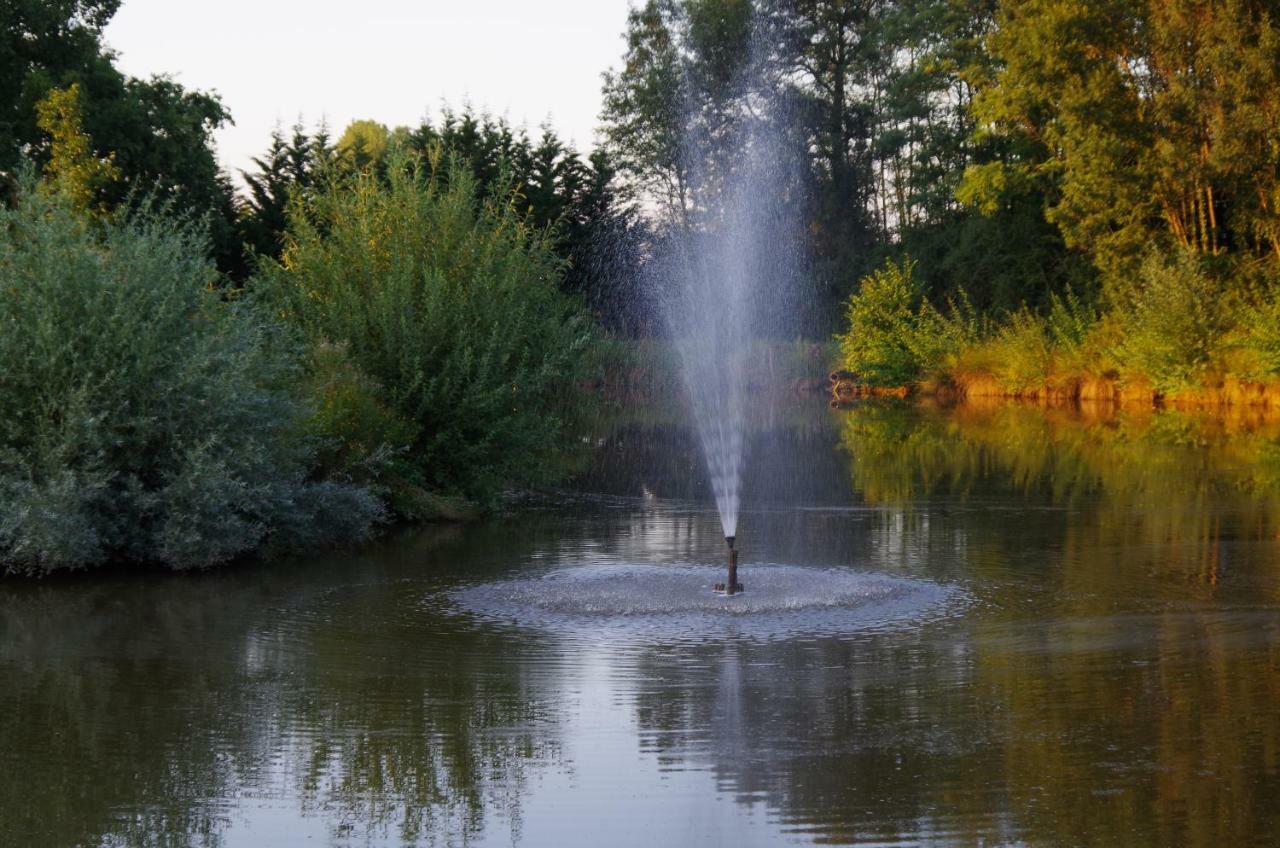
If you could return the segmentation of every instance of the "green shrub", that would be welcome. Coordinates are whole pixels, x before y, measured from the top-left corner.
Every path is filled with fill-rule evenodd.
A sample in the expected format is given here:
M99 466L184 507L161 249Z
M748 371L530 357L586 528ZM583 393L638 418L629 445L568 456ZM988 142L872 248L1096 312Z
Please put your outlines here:
M67 202L26 183L12 208L0 209L0 485L0 568L33 573L98 565L113 560L147 561L181 569L215 564L275 544L287 546L353 538L365 534L378 514L377 502L365 491L333 482L308 482L310 451L299 435L300 405L287 389L298 375L277 334L246 306L226 303L208 287L215 275L202 238L195 230L148 215L91 225L70 212Z
M1243 376L1254 378L1280 376L1280 285L1272 284L1243 309L1241 336L1242 346L1250 357L1247 372Z
M402 456L418 482L431 490L490 501L506 483L536 481L546 475L562 429L558 408L578 375L591 334L583 311L556 290L562 265L553 252L549 235L531 230L505 203L481 203L467 169L402 159L389 165L385 178L361 173L332 181L303 207L293 209L286 248L280 264L268 268L259 284L286 317L316 345L326 341L343 346L352 364L377 385L383 402L414 432Z
M1013 313L999 327L990 343L994 362L992 372L1004 389L1013 392L1025 392L1038 389L1046 384L1052 372L1054 358L1048 322L1025 307Z
M846 311L848 331L837 336L845 366L872 385L900 385L917 378L920 368L907 339L922 296L913 278L914 263L908 260L900 264L890 261L861 280L857 292L848 299Z
M1138 284L1122 295L1121 314L1126 330L1120 353L1126 369L1149 378L1158 389L1167 390L1197 384L1210 368L1228 329L1231 311L1218 282L1207 274L1196 256L1187 252L1170 259L1154 253L1143 264Z
M388 405L382 387L351 362L346 346L323 342L314 347L310 361L308 391L313 400L312 414L307 422L307 429L317 440L320 466L325 474L355 479L363 483L374 483L385 474L403 465L402 455L417 437L418 429L412 422L407 421Z
M945 315L926 300L914 275L915 263L905 258L900 262L891 261L861 280L858 291L847 301L846 313L849 330L837 337L845 367L873 386L901 386L941 372L967 344L971 344L981 336L980 323L965 299L953 304Z
M1050 298L1050 307L1045 324L1045 331L1052 346L1061 355L1074 362L1087 345L1089 337L1100 319L1098 312L1092 305L1079 298L1069 287L1062 296L1053 293Z
M1048 313L1043 315L1025 306L1011 313L995 326L988 341L983 346L987 369L1007 392L1016 393L1036 391L1050 385L1055 378L1067 373L1084 371L1097 363L1096 352L1088 348L1091 334L1098 323L1098 315L1093 308L1082 301L1068 288L1064 295L1050 294Z

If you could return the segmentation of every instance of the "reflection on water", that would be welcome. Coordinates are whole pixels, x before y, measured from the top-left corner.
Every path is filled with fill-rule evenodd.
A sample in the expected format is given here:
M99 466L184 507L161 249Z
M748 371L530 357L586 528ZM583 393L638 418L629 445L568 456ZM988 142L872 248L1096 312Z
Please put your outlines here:
M723 556L718 520L701 481L696 443L683 427L659 421L599 433L596 462L570 487L499 521L409 534L363 552L193 576L125 576L0 585L0 845L712 845L833 844L1265 845L1280 827L1280 430L1261 422L1205 420L1171 413L1133 417L1013 406L951 410L876 404L839 412L795 402L752 425L741 532L745 581L787 578L764 563L833 574L862 587L908 581L964 594L966 604L895 627L789 629L769 636L694 628L676 639L640 628L548 626L536 617L468 613L457 597L568 573L596 590L591 569L709 567Z

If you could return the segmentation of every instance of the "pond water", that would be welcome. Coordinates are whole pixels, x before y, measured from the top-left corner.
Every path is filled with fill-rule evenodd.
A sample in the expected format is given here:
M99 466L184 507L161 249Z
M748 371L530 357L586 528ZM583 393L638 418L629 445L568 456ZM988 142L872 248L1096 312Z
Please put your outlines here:
M1212 846L1275 843L1280 817L1280 435L1268 422L1007 406L951 409L872 403L841 411L793 397L753 409L739 535L745 593L733 600L710 594L725 548L693 435L676 421L602 423L576 480L497 520L404 533L364 550L194 575L126 575L0 584L0 846L193 845L658 846L853 845Z

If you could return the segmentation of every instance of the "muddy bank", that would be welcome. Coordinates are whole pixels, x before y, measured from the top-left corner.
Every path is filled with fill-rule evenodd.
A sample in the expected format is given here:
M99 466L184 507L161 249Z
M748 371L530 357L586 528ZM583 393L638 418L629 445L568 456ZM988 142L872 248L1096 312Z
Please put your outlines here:
M956 373L942 380L897 387L873 387L859 381L856 374L834 370L828 377L833 403L841 403L872 396L929 397L948 402L987 400L1013 400L1051 405L1066 404L1097 404L1128 408L1205 410L1250 409L1280 413L1280 381L1256 381L1227 378L1208 385L1164 393L1147 381L1085 375L1072 375L1027 388L1011 389L987 373Z

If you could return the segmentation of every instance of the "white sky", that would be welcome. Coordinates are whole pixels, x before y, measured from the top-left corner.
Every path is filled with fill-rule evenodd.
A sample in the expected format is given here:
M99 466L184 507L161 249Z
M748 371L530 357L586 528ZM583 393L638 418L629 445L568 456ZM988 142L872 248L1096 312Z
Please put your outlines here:
M185 87L218 91L236 123L216 135L220 158L239 182L239 169L250 167L249 158L266 150L271 130L279 124L287 130L300 115L309 126L326 117L334 136L352 119L370 118L388 125L417 125L425 115L435 117L445 102L457 108L467 103L533 129L548 120L558 133L585 151L592 146L600 107L601 72L620 63L628 0L192 0L126 0L104 33L107 45L119 53L118 66L133 77L167 72Z

